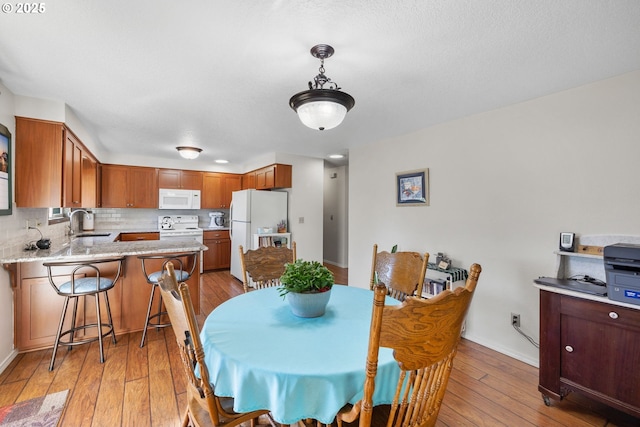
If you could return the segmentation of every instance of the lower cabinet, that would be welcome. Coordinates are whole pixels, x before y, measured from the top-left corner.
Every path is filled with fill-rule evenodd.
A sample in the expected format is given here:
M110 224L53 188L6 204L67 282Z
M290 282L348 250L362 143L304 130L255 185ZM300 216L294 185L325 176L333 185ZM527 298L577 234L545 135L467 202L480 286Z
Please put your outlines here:
M155 240L159 240L159 232L139 232L135 233L121 233L118 240L123 241L132 241Z
M540 295L540 352L539 389L546 403L550 404L549 398L561 399L571 392L577 392L637 417L640 417L640 374L637 368L640 364L640 310L541 290Z
M20 352L51 347L54 342L65 298L56 294L48 280L46 268L39 262L18 263L16 270L14 296L14 308L15 348ZM146 281L142 272L141 263L137 256L130 256L125 259L123 273L113 289L108 294L116 335L143 330L151 287ZM94 297L79 298L78 310L85 323L95 323L96 318ZM200 294L199 290L200 276L198 267L196 267L192 276L187 282L190 289L195 311L199 313ZM67 275L54 276L61 284L69 279ZM106 308L101 297L101 310L106 321ZM69 320L72 310L71 305L66 313ZM158 260L157 270L162 261ZM89 335L95 331L89 330ZM159 297L158 291L155 298Z
M208 251L204 251L204 270L226 269L230 268L231 252L231 242L228 230L212 231L208 230L203 233L203 244L208 247Z

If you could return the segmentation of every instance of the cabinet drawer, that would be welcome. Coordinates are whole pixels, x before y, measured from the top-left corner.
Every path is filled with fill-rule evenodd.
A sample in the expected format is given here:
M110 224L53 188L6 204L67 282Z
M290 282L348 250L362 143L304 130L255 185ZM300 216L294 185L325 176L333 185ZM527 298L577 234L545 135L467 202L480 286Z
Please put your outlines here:
M145 232L141 233L120 233L120 241L128 241L151 240L159 240L159 232Z
M561 299L560 309L561 313L567 315L595 322L598 322L614 326L625 326L640 329L640 310L632 309L611 304L604 303L566 296L562 296Z
M205 240L218 239L228 239L230 238L228 230L208 230L203 232L203 237Z

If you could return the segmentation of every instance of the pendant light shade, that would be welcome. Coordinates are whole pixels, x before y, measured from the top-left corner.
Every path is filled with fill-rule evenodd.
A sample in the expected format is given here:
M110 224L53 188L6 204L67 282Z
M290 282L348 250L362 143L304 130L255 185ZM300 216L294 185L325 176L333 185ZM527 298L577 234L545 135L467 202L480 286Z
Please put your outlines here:
M202 150L202 149L194 147L186 146L178 146L176 148L181 156L186 159L193 159L197 158Z
M323 130L335 128L343 121L348 111L355 105L355 99L348 94L340 90L336 83L331 81L324 73L324 59L330 57L334 53L334 49L328 45L316 45L311 50L311 55L321 60L320 73L314 78L314 82L309 82L309 90L303 91L296 94L290 99L289 103L292 109L297 112L299 118L304 125L313 129ZM329 88L323 88L326 83Z

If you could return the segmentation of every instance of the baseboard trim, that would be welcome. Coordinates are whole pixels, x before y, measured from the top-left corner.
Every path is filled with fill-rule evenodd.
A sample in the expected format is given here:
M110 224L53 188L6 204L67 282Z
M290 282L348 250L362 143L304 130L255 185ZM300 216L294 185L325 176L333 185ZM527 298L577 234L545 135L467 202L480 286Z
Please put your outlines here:
M336 266L337 267L344 268L348 268L348 265L346 265L340 264L336 262L327 260L323 260L323 264L324 263Z
M18 354L19 354L17 350L13 349L7 356L0 364L0 373L4 372L4 371L15 358Z

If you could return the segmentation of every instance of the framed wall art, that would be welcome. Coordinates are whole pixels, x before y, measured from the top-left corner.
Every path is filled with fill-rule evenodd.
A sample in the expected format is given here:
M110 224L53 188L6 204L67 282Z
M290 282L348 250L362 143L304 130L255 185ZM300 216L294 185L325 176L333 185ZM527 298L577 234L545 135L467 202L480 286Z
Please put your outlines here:
M0 125L0 215L12 215L12 193L11 176L12 172L11 161L11 135L7 127L1 124Z
M429 182L428 169L424 169L422 170L405 172L396 174L396 190L397 194L396 203L397 206L427 206L429 203L429 195L428 186Z

